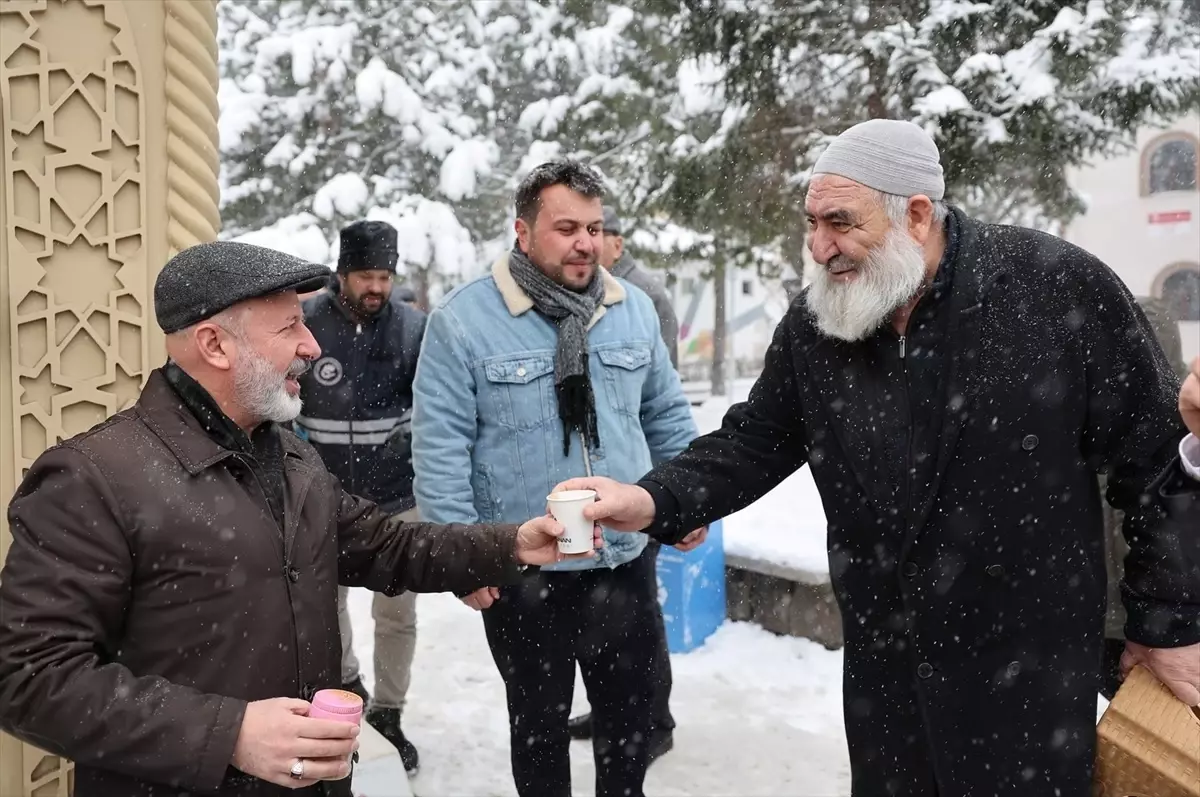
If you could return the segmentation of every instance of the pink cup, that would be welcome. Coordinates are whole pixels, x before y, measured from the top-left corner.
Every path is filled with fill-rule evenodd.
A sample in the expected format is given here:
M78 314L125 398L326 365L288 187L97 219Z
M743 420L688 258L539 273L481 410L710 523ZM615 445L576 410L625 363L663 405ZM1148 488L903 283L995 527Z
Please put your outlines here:
M362 716L363 702L359 696L351 692L339 689L325 689L317 692L313 698L308 716L314 718L342 721L360 725Z

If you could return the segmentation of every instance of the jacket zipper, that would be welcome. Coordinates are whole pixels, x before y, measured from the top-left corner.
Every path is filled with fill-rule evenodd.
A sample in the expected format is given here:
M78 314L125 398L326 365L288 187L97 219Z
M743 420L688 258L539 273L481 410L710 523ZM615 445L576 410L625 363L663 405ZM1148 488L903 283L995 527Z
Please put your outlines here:
M354 439L355 432L354 425L354 420L357 416L357 402L358 396L356 375L360 373L359 364L359 342L363 332L361 322L356 322L355 336L352 348L351 368L355 369L353 374L347 370L346 377L350 382L352 399L348 433L349 437L348 443L349 462L351 482L349 491L354 494L358 493Z
M285 505L281 507L284 517L277 523L279 531L283 564L283 576L285 590L288 596L289 608L292 604L291 583L290 573L293 567L290 554L287 549L286 532L286 488L284 492ZM266 488L252 464L247 459L238 453L237 457L247 467L267 506L268 514L275 515L272 511ZM297 685L303 688L303 681L299 645L294 643L293 650ZM294 639L299 640L298 627L294 610L289 612L289 619Z
M913 454L912 450L913 438L913 414L908 382L906 351L906 335L899 335L899 356L901 368L902 388L906 415L906 439L903 481L904 487L904 512L906 532L911 524L911 513L913 478Z
M588 478L593 476L590 460L590 450L584 433L580 430L579 437L581 442L584 460L585 469L585 473Z

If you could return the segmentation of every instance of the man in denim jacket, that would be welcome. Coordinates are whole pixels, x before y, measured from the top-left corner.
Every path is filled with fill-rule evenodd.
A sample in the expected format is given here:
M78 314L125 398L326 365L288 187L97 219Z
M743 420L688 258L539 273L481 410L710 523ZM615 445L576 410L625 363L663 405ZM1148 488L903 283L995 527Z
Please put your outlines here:
M416 496L421 517L433 523L499 521L544 513L550 488L566 478L590 473L630 482L683 450L697 434L690 408L666 350L652 302L642 291L598 268L603 223L601 179L589 166L558 160L538 167L521 182L516 195L516 246L493 265L490 274L454 290L430 316L414 385L413 444ZM652 558L643 555L646 537L605 532L603 547L593 559L541 568L515 587L485 588L464 598L483 613L489 645L507 688L514 780L521 797L567 797L571 793L567 721L578 660L595 718L596 794L640 797L646 769L656 651L653 614L658 594Z

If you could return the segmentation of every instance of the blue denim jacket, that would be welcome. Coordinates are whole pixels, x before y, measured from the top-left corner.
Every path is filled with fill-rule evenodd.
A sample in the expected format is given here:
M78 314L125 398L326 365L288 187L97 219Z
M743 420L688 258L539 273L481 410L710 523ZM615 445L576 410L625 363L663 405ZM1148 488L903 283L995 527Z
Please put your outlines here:
M554 386L554 359L558 334L555 325L533 310L532 302L511 276L506 255L493 266L491 273L456 289L430 315L414 383L412 442L416 497L421 519L437 523L522 522L545 513L547 493L561 480L587 475L586 456L593 474L632 484L657 464L679 454L697 434L690 407L660 334L658 318L650 298L639 289L602 271L606 295L589 328L589 372L597 406L599 447L585 446L575 438L566 457ZM605 545L594 559L565 562L544 569L573 570L618 566L637 557L646 545L646 535L604 531Z

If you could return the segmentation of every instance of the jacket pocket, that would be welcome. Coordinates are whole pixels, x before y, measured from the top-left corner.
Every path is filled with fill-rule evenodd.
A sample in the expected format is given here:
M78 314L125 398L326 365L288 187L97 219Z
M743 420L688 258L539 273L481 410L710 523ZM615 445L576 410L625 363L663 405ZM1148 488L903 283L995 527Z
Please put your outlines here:
M531 430L539 428L557 417L557 405L554 393L554 362L552 353L526 354L491 360L484 363L484 374L496 411L496 417L501 425L520 430Z
M604 367L604 382L612 407L637 418L640 414L643 386L649 372L649 365L651 361L651 351L648 344L639 342L630 344L600 348L596 350L596 355Z
M489 465L482 463L475 468L471 478L475 509L481 523L494 523L501 522L501 509L494 480Z

